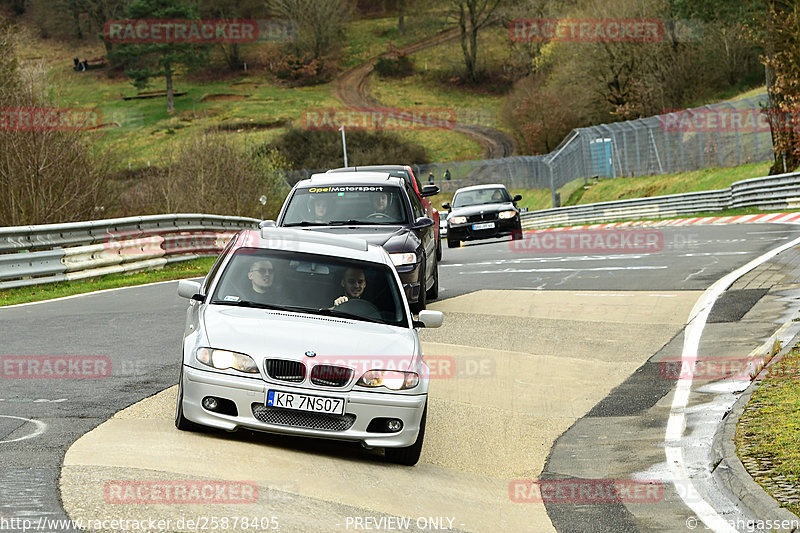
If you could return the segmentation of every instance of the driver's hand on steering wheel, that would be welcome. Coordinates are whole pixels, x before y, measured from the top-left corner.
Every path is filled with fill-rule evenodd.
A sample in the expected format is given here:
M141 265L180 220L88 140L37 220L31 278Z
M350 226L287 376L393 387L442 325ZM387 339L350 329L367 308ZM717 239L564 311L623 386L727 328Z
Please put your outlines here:
M343 303L348 301L348 297L346 296L341 296L334 300L334 307L339 305Z

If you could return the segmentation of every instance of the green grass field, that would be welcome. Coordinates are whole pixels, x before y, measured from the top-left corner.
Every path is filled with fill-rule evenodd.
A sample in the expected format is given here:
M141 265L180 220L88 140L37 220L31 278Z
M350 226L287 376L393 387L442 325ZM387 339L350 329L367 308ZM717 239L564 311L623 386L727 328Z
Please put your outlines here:
M711 168L690 172L674 174L600 180L581 193L581 189L577 189L570 198L570 204L562 193L563 205L578 205L617 200L721 189L727 188L734 182L746 179L767 176L771 164L767 162L728 168Z
M163 281L205 276L213 264L215 257L202 257L195 260L167 265L163 269L129 274L111 274L100 277L77 281L53 283L13 289L0 290L0 306L5 306L47 300L107 289L151 283Z
M800 441L797 436L800 425L800 348L796 347L785 357L769 367L769 373L754 392L748 405L738 424L736 438L737 453L756 481L770 494L782 490L781 485L790 484L796 487L800 484ZM782 502L788 510L796 514L800 511L800 504ZM779 500L781 496L774 494Z

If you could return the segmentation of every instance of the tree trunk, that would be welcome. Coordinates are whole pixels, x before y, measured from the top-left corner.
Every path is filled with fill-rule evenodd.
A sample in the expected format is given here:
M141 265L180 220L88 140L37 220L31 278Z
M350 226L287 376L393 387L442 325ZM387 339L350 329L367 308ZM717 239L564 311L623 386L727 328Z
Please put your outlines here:
M476 28L475 21L471 21L471 26L469 36L471 72L470 73L470 81L477 81L477 39L478 29Z
M174 113L174 96L172 74L171 68L168 63L165 67L165 73L167 96L167 112L170 114Z
M468 34L465 8L463 2L459 7L459 24L461 40L461 46L465 61L466 73L467 78L471 80L474 76L475 66L473 61L473 57L470 51L469 42L470 37Z
M405 4L406 0L398 0L397 4L398 6L398 30L404 35L406 30L405 25Z

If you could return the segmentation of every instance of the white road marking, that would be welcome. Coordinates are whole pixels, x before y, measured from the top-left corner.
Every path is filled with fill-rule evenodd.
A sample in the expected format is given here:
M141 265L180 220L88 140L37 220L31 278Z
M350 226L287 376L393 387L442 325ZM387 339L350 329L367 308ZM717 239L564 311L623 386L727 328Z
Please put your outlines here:
M59 399L43 399L21 398L22 399L14 398L0 398L0 402L21 403L61 403L69 400L65 398Z
M683 448L708 446L693 435L683 436L686 420L686 409L691 392L692 376L690 372L678 381L665 434L665 452L668 466L671 470L672 480L676 487L679 483L688 485L689 491L677 491L685 503L707 527L717 532L736 532L729 522L717 513L715 509L697 493L684 461ZM800 243L800 237L764 254L718 280L703 293L691 311L684 335L684 343L682 355L682 364L686 368L693 368L698 356L699 343L710 312L717 298L740 277L784 251Z
M461 271L460 274L495 274L518 273L551 272L578 272L601 271L637 270L657 270L670 268L667 266L633 266L629 267L609 267L587 268L554 268L532 269L520 269L508 268L500 270L472 271Z
M0 444L17 442L37 437L46 431L47 425L43 422L36 420L25 418L8 415L0 415L0 418L7 418L11 419L20 420L32 423L35 427L34 431L31 433L15 439L7 440L0 440Z

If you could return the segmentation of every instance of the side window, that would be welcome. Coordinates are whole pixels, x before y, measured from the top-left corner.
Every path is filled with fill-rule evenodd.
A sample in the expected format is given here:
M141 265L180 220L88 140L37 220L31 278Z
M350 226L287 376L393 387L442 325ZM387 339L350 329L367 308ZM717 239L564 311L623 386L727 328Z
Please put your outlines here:
M411 203L413 215L415 220L420 217L427 216L423 205L419 198L408 183L406 182L405 186L406 192L408 196Z
M234 243L237 239L238 235L234 235L229 241L212 266L209 272L203 281L201 288L202 294L207 294L210 283L216 276L225 258L228 254Z

